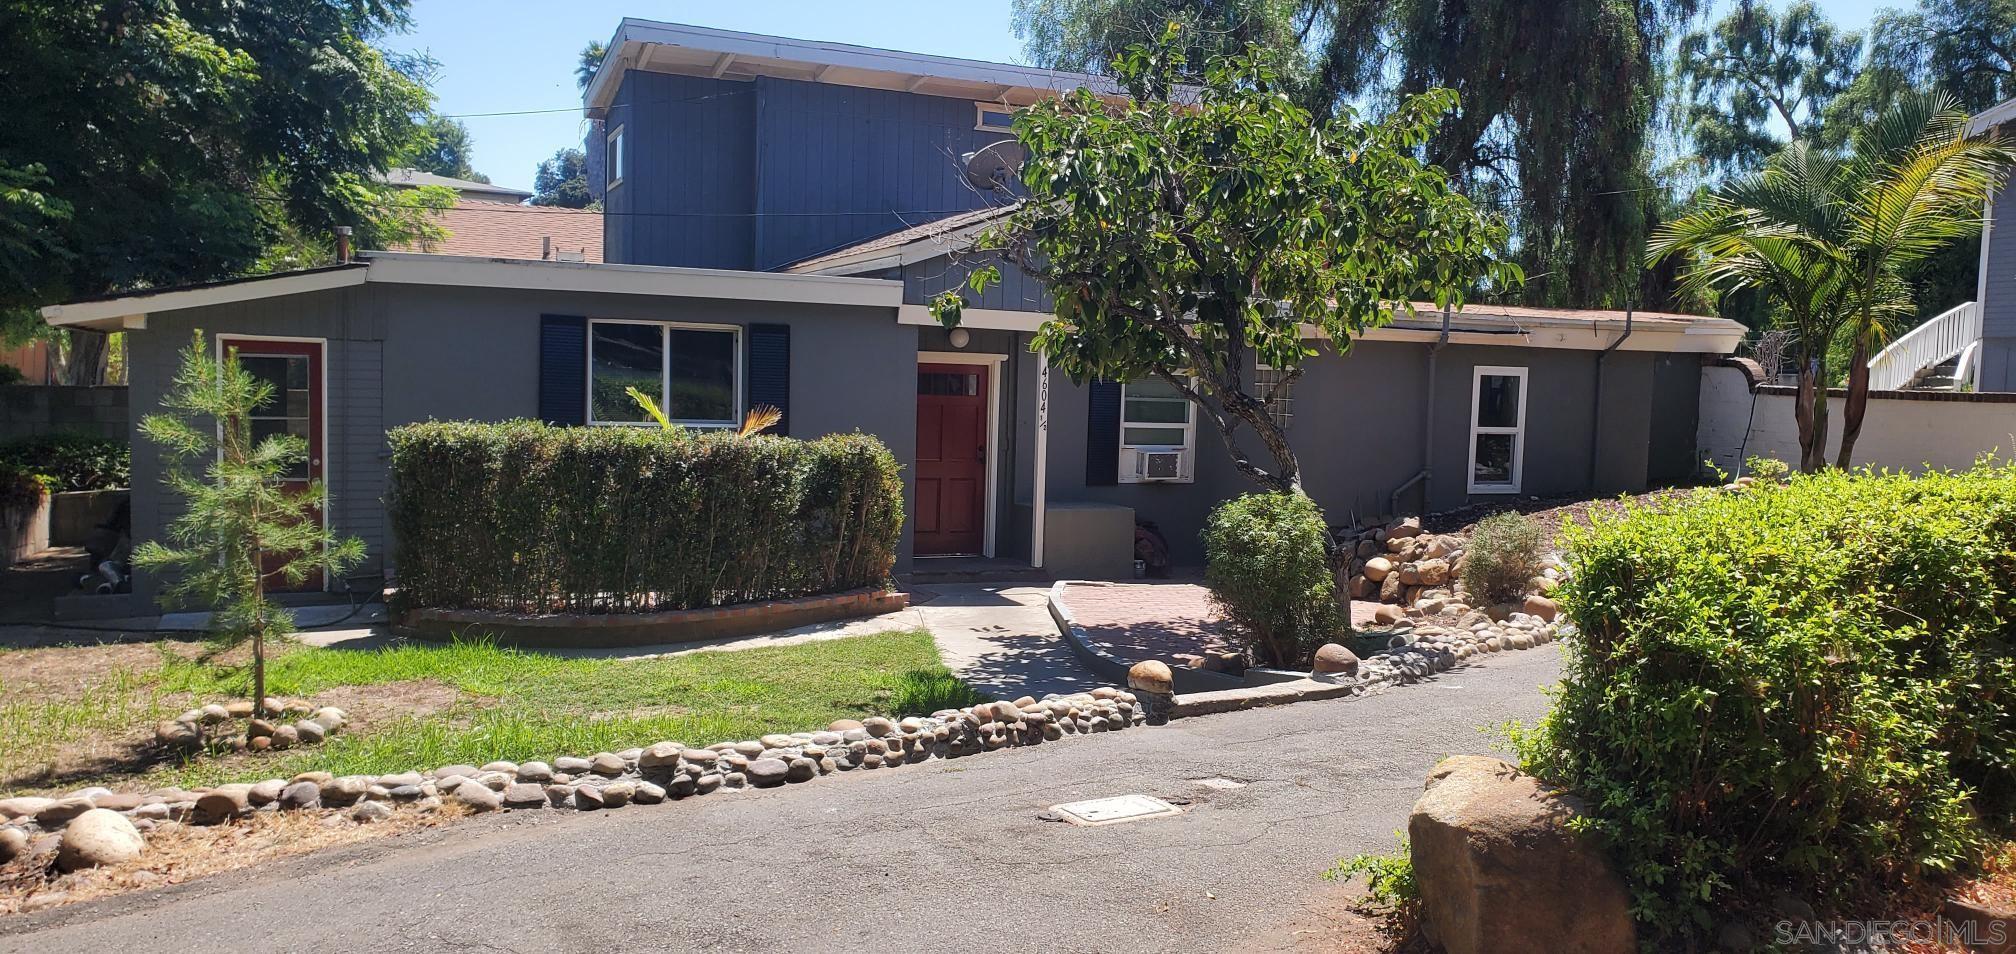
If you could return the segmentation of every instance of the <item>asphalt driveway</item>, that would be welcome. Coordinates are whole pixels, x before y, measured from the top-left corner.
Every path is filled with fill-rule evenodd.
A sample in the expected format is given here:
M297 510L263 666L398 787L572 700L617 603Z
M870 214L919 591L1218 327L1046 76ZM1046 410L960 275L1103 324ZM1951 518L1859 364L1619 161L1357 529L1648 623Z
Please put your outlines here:
M1380 695L1205 717L954 760L847 774L796 786L591 814L538 811L485 817L443 830L345 848L161 890L0 920L0 951L208 951L243 946L264 951L978 951L1198 951L1250 944L1280 930L1284 912L1319 896L1321 871L1341 855L1391 849L1428 768L1446 754L1490 751L1496 735L1479 729L1542 714L1541 686L1559 679L1557 647L1486 656L1484 662ZM1184 814L1089 829L1037 818L1052 803L1137 792L1192 799Z

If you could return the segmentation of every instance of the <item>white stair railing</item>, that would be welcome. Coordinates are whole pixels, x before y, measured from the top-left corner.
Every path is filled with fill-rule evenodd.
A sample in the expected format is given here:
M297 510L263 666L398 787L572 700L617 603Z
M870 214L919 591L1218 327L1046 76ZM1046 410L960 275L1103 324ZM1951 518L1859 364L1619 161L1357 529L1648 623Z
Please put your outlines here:
M1871 390L1892 390L1909 386L1922 371L1936 366L1960 354L1981 338L1983 327L1979 302L1967 302L1925 322L1894 341L1868 363Z

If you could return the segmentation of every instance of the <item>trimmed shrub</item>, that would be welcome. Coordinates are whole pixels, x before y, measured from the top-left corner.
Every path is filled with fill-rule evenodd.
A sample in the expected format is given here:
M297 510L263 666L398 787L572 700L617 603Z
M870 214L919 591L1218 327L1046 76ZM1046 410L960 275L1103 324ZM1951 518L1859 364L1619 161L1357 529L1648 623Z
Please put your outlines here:
M891 574L903 519L899 464L878 440L858 433L811 440L639 428L555 428L528 420L497 424L429 422L391 431L390 506L399 606L541 614L674 610L832 592L882 584Z
M1206 582L1214 605L1232 623L1261 662L1283 668L1307 668L1315 650L1347 628L1348 620L1340 616L1338 595L1325 544L1328 530L1317 505L1302 494L1262 493L1239 497L1215 508L1202 535L1208 561Z
M130 447L126 441L79 433L54 433L15 439L0 445L0 463L10 464L54 479L58 491L79 491L124 488L130 486Z
M1463 556L1461 578L1468 591L1488 603L1500 603L1518 598L1525 593L1529 581L1543 570L1542 555L1547 542L1539 525L1524 515L1514 512L1505 512L1486 517L1474 526Z
M1834 903L1894 879L1915 878L1964 866L1984 842L1981 817L2006 819L2016 788L2016 667L2009 642L2016 610L2016 468L1984 467L1971 472L1922 477L1826 472L1736 493L1701 492L1684 501L1636 507L1564 531L1573 572L1559 594L1580 630L1555 707L1535 731L1514 733L1527 769L1583 794L1592 808L1588 826L1605 837L1634 889L1637 912L1660 941L1710 927L1722 906L1786 891Z

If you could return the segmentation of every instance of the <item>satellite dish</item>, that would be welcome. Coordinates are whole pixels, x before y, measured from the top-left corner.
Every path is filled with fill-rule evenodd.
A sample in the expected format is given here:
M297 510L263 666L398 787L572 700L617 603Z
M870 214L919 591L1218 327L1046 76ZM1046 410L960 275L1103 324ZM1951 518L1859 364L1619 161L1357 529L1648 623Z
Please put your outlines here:
M1013 139L1005 139L990 144L963 156L966 180L974 188L983 192L1002 190L1019 177L1019 171L1026 155L1020 143Z

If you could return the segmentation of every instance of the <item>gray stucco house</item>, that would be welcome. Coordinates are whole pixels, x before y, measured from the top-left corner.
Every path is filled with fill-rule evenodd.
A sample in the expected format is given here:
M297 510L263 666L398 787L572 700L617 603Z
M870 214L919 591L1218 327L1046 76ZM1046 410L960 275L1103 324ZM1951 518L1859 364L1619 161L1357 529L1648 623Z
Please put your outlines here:
M1202 560L1197 534L1212 505L1248 490L1213 432L1157 385L1070 381L1049 375L1028 344L1048 310L1042 289L1014 275L969 309L959 333L937 328L925 303L964 277L949 255L999 211L965 182L961 157L1011 139L1012 110L1076 85L1114 93L1098 76L625 19L585 99L604 132L605 264L379 252L328 268L46 308L50 324L129 331L132 419L153 411L194 328L243 355L290 395L267 426L303 434L331 494L328 520L365 541L375 562L386 553L385 430L414 420L534 417L576 426L640 424L616 382L656 378L671 417L697 427L729 425L756 403L781 407L790 436L859 430L878 435L905 464L908 526L898 572L946 555L975 556L1079 578L1129 574L1135 521L1154 521L1180 564ZM1491 495L1632 491L1693 476L1701 366L1735 350L1743 328L1722 318L1473 306L1450 316L1432 311L1366 334L1349 355L1315 358L1284 410L1313 495L1336 519L1455 506ZM168 517L155 450L135 435L134 536L157 536Z

